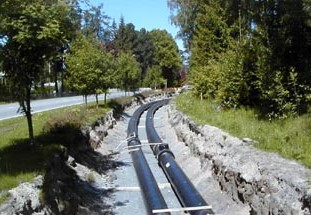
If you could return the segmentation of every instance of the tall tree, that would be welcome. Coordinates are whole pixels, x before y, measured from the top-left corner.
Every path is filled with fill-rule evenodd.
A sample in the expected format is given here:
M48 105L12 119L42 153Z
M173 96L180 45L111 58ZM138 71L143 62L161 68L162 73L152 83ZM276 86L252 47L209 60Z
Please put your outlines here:
M172 23L179 27L180 29L178 36L183 39L184 45L187 50L190 50L195 29L195 25L194 22L196 19L196 17L200 8L202 0L168 0L167 2L169 7L171 11L171 19Z
M155 51L154 52L154 56L153 65L157 65L161 67L163 77L166 79L168 88L178 84L176 82L178 78L179 70L181 67L181 57L179 53L178 47L175 41L171 35L165 30L152 30L150 33L153 43Z
M81 12L81 8L79 4L79 0L70 0L66 2L68 2L69 8L69 12L61 10L63 13L59 15L63 22L61 25L61 30L65 35L67 42L62 44L55 49L55 53L53 58L48 61L51 67L52 79L55 84L55 90L57 95L61 95L65 90L65 86L64 82L65 76L65 65L64 67L65 54L69 47L68 46L71 42L76 36L76 32L80 30L81 26L81 22L83 14ZM61 85L59 88L59 81ZM60 88L60 93L59 91Z
M137 42L135 47L134 48L133 52L135 56L135 57L140 64L141 70L141 81L144 79L147 73L147 68L151 66L153 62L154 54L154 47L150 33L143 28L138 32L137 33Z
M83 34L87 37L93 37L102 42L108 41L110 38L109 39L110 34L108 26L108 21L109 17L103 13L103 6L102 4L98 6L97 7L93 6L89 9L85 10L82 17L82 30Z
M200 66L209 64L209 61L217 59L220 53L225 52L229 48L230 44L230 33L225 18L225 12L217 0L212 0L207 3L202 5L199 13L195 21L196 29L194 33L192 43L193 43L191 51L192 51L191 62L192 66L200 65Z
M140 70L139 64L131 53L127 53L121 52L119 56L117 57L116 62L116 76L117 82L119 87L125 91L125 94L131 90L131 91L135 91L139 86L140 78L141 71Z
M4 63L3 67L10 81L14 83L14 87L13 91L19 102L22 112L25 113L28 123L30 143L34 143L34 139L30 101L33 84L39 77L43 70L45 61L53 57L56 47L60 47L68 41L63 31L67 27L62 25L66 22L62 18L69 16L70 10L70 6L62 1L36 0L32 1L8 0L0 4L0 18L1 22L0 33L1 37L4 38L4 44L2 56Z
M131 23L125 24L124 18L122 17L121 17L119 26L117 31L115 35L115 41L116 49L120 52L129 52L133 53L134 48L137 44L137 34L135 28L135 26Z

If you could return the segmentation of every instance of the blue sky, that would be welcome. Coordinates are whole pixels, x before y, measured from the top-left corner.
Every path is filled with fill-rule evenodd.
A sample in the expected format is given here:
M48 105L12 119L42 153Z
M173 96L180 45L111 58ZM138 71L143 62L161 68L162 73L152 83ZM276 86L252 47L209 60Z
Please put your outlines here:
M107 15L113 19L115 19L116 23L119 23L121 15L123 16L126 23L134 23L136 30L140 30L141 28L145 28L149 31L153 29L166 29L175 39L177 34L178 29L170 23L170 11L167 5L167 0L90 0L91 5L97 5L102 4L104 5L103 9L106 15ZM177 43L180 49L183 49L182 42L181 40L176 40Z

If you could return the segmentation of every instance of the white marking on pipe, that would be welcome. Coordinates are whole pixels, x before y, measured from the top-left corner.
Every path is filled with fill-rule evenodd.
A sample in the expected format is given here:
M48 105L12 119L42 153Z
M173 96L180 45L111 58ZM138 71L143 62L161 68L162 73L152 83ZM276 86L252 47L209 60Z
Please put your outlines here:
M199 206L195 207L190 207L176 208L160 209L158 209L152 210L152 213L157 213L174 212L191 211L201 210L212 209L212 207L210 206Z
M122 191L137 192L141 191L141 188L138 186L130 186L126 187L102 187L100 188L104 190L108 190L112 189L116 191ZM171 187L170 183L158 183L158 185L159 189L170 188L171 188Z
M165 165L166 168L169 168L170 167L170 163L168 161Z

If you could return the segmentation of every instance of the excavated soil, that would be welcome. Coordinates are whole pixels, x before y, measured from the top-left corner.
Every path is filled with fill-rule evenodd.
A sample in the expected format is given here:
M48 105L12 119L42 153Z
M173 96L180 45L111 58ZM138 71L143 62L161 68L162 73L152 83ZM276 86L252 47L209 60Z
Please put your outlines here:
M169 109L169 116L171 125L173 126L180 141L187 145L190 150L190 157L194 156L199 158L201 167L201 176L206 174L211 176L224 194L237 203L241 204L248 205L250 209L249 213L243 213L241 214L272 215L287 215L310 214L311 208L311 171L296 162L287 160L274 153L263 152L244 142L217 128L208 125L202 126L198 126L190 119L180 112L179 113L172 104Z

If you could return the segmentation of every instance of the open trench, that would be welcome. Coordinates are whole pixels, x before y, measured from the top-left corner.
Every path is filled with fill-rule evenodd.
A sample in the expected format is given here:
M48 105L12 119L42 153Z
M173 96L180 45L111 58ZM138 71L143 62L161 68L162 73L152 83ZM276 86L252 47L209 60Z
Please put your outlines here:
M218 182L213 177L211 172L205 171L205 166L201 164L200 157L192 155L191 148L179 141L174 129L169 120L169 106L164 106L156 112L154 120L155 127L161 138L166 143L168 143L170 148L174 154L178 163L192 181L194 185L208 202L211 203L213 210L216 214L249 214L250 209L249 206L239 202L235 202L232 198L222 191ZM109 172L110 177L113 178L112 183L107 183L101 186L114 187L118 187L118 192L114 193L110 203L118 202L114 210L115 214L147 214L144 207L142 196L138 189L139 186L131 159L126 147L126 130L129 117L133 112L133 110L128 110L127 115L116 125L115 129L111 130L101 146L97 150L103 153L107 153L107 148L111 151L122 148L120 144L124 146L120 154L114 159L124 162L128 164ZM149 146L148 145L142 149L161 188L161 191L165 199L170 199L167 203L169 208L176 208L181 207L178 201L176 201L175 195L172 189L168 184L166 177L160 168ZM145 114L144 114L139 125L139 136L143 144L147 142L144 125L145 121ZM179 211L172 214L184 214Z
M286 160L273 153L260 152L242 141L216 128L209 126L197 126L187 117L175 109L174 105L161 107L156 113L154 123L157 131L164 142L168 143L178 163L204 198L212 207L213 211L217 214L248 215L283 215L310 214L311 206L311 193L310 184L311 174L309 170L294 162ZM121 214L146 214L143 200L130 156L128 151L126 139L126 132L129 119L137 107L135 105L126 109L124 113L116 121L111 113L101 119L95 126L87 128L82 132L88 139L89 147L82 146L71 153L56 155L53 163L48 169L47 174L44 179L40 178L33 183L24 184L12 191L13 195L11 200L5 205L0 207L0 214ZM182 206L173 198L174 194L148 145L142 149L160 186L161 191L166 198L171 200L167 202L169 208L177 208ZM146 143L146 135L144 131L144 125L145 115L143 115L139 127L139 134L142 144ZM25 186L32 187L35 191L27 195L18 203L18 199L25 191ZM38 200L40 191L44 187L48 193L44 202ZM183 214L179 212L175 214Z

